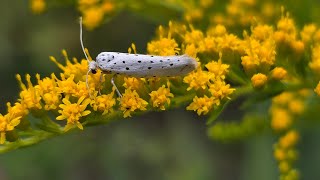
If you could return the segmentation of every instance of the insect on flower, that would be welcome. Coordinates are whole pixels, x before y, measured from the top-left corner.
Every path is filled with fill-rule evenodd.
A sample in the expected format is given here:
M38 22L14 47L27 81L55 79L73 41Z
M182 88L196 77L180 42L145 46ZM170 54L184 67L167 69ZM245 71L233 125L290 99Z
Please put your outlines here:
M185 54L184 55L162 56L150 55L138 54L134 54L115 52L102 52L96 57L96 61L89 61L89 60L85 51L82 38L82 18L80 18L80 38L81 46L89 65L87 75L86 81L88 89L88 76L89 72L95 74L98 67L105 74L113 74L111 81L112 85L114 86L119 97L123 97L119 91L114 82L114 76L118 74L122 74L126 75L140 78L149 77L159 77L180 76L185 75L189 73L197 68L197 61L193 58Z

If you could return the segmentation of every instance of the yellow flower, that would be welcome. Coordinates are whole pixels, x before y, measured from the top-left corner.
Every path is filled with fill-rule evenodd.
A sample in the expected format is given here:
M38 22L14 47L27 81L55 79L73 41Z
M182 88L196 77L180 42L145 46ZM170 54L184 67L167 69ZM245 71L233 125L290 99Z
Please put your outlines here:
M158 40L154 40L147 44L147 50L149 54L153 54L163 56L169 55L173 55L177 53L178 53L179 47L178 49L178 45L175 40L176 39L166 38L161 38Z
M175 96L171 93L169 88L165 88L165 85L164 85L157 90L158 91L153 91L150 93L149 94L153 103L153 107L156 107L162 110L165 110L165 104L166 102L169 106L170 104L170 98L174 97Z
M310 63L309 61L309 66L314 73L319 74L320 72L320 45L319 44L315 45L312 49L312 58Z
M288 129L292 124L292 121L293 123L292 117L287 110L279 108L274 108L272 109L271 110L271 125L272 129L276 130L277 131Z
M83 59L82 59L80 63L79 63L77 59L75 58L72 59L72 63L68 56L66 50L62 50L62 55L64 56L66 63L66 65L63 65L56 60L53 56L50 56L50 60L56 64L63 72L64 70L64 75L67 77L73 76L77 79L80 80L80 79L84 80L83 77L87 73L88 69L88 64L87 60ZM91 60L91 58L89 55L89 60ZM87 53L88 55L88 52Z
M29 0L30 2L31 11L36 14L39 14L43 13L46 8L46 4L45 0Z
M294 96L293 95L292 93L288 92L284 92L280 94L272 99L272 102L277 104L285 106L283 105L285 105L290 101L292 100Z
M36 74L36 78L37 78L38 85L35 86L39 91L41 95L54 91L58 90L57 89L57 85L55 80L56 78L56 77L52 72L51 77L52 78L47 77L41 80L39 74Z
M7 131L11 131L15 129L13 128L16 127L20 122L21 116L16 117L9 113L4 116L1 113L0 116L0 144L4 144L4 143L6 139L5 135Z
M284 136L279 139L279 144L282 148L286 148L287 149L291 147L296 145L299 139L299 133L295 130L291 130L284 135Z
M83 130L83 127L81 123L79 122L80 118L86 116L92 112L89 110L85 110L90 102L92 100L88 99L85 99L85 97L82 97L78 99L77 103L71 103L68 98L65 98L61 101L64 103L59 105L59 107L62 109L58 111L61 115L56 118L58 120L67 120L67 124L64 129L64 131L68 131L70 129L76 124L79 129Z
M22 104L18 102L15 103L14 106L13 105L12 107L10 102L7 103L8 114L15 115L15 117L19 117L19 116L23 117L27 115L29 111L28 111L27 107Z
M320 80L319 82L314 90L315 93L319 96L320 96Z
M315 24L309 24L304 26L302 31L300 32L301 38L303 42L310 42L313 38L314 33L316 32L317 28Z
M294 99L292 100L288 103L288 107L290 111L294 114L297 114L298 115L303 113L305 108L305 106L303 102L304 101L302 101L298 99Z
M214 74L211 73L206 71L203 71L200 69L197 70L190 73L186 76L184 77L183 82L184 82L190 85L189 86L187 89L188 91L194 88L196 90L200 89L205 90L210 83L210 80L214 78Z
M29 109L41 109L42 107L40 103L41 97L39 91L34 87L33 86L30 79L31 78L29 74L26 75L26 80L28 84L28 89L22 82L21 77L18 73L16 76L16 77L20 84L20 86L22 90L20 93L20 98L19 100L23 106L27 107Z
M258 25L252 29L252 36L256 39L260 40L261 41L265 40L273 36L273 30L272 26L264 25Z
M254 75L253 75L251 79L253 87L257 88L261 88L262 87L266 84L267 80L267 76L263 74L259 73Z
M221 80L218 80L214 81L214 83L210 85L209 90L211 92L212 96L218 99L222 99L225 98L230 99L229 95L231 95L235 90L234 88L230 88L230 84L226 84L226 82Z
M274 152L274 156L276 160L281 161L286 159L286 153L284 149L277 147Z
M77 86L75 82L74 81L74 75L72 75L68 78L66 79L64 74L61 74L61 79L63 80L57 80L57 82L60 92L58 93L67 93L65 94L70 95L74 94L77 88Z
M83 17L83 23L86 28L90 30L91 30L97 27L102 21L105 13L103 8L95 6L96 7L91 7L86 9L82 11Z
M187 110L191 110L196 111L198 115L204 114L204 115L208 113L212 108L213 105L219 103L218 100L213 97L207 97L206 95L203 97L198 98L200 97L195 96L192 103L187 107Z
M282 161L279 163L279 167L278 167L281 173L282 173L286 174L291 168L290 164L286 161Z
M113 111L112 107L116 104L116 102L114 98L114 92L113 90L110 94L97 96L94 100L90 101L92 102L90 103L94 111L98 111L103 112L102 115L104 115L108 113Z
M273 69L272 72L271 77L276 80L283 80L287 75L287 71L283 68L281 67L277 67Z
M47 110L57 109L60 103L61 96L62 95L56 92L52 91L53 92L45 93L42 97L42 98L45 104L44 109Z
M218 79L225 79L225 76L229 70L228 71L229 65L225 64L223 64L221 60L221 55L220 58L218 61L212 61L205 65L205 66L208 70L210 72L214 74L217 80Z
M120 98L120 110L122 110L124 115L124 117L131 117L131 115L130 113L135 111L138 110L142 110L142 111L146 110L146 106L149 104L146 101L139 97L138 93L134 90L133 91L130 89L126 89L124 94L122 98Z
M139 90L141 88L142 84L142 83L140 78L130 77L126 77L124 78L124 82L123 86L126 88L131 88L133 90Z

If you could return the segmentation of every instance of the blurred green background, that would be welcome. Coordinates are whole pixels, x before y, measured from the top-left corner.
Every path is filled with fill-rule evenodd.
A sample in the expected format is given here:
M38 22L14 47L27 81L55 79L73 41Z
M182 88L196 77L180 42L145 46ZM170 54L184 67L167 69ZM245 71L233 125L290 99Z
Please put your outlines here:
M142 116L117 121L105 126L85 128L83 132L77 132L49 140L29 148L20 149L9 153L0 155L0 180L42 179L53 180L59 179L78 180L94 179L137 180L149 179L156 180L160 179L175 180L216 180L269 180L278 178L277 168L272 153L272 145L275 140L268 134L263 135L232 144L223 144L210 140L206 134L205 117L199 117L194 113L181 109L169 110L171 111L149 113ZM64 63L60 50L66 49L70 57L83 58L79 42L79 33L78 14L72 7L65 7L51 10L39 16L32 15L29 10L27 1L18 1L2 0L0 15L0 66L1 102L0 106L2 115L6 110L6 102L14 102L18 97L19 88L15 78L16 73L23 75L29 73L33 76L39 72L43 78L53 72L59 73L59 69L47 58L51 54ZM113 51L126 52L133 41L136 45L139 53L145 52L147 42L152 39L159 22L153 22L129 12L122 12L108 23L93 31L84 33L84 42L93 57L101 51ZM298 162L298 166L303 174L302 179L320 179L320 172L318 168L320 164L320 156L319 129L315 128L302 133L302 143L299 147L301 157ZM231 106L226 110L226 114L234 113L234 117L238 116L237 109L237 104ZM168 22L162 22L165 26ZM223 121L222 117L217 121Z

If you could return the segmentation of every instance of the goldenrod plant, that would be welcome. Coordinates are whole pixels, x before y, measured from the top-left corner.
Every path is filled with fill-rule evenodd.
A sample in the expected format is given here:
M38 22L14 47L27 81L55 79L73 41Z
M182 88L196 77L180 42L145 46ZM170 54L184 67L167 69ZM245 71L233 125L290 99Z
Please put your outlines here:
M112 74L105 74L99 69L96 74L89 73L87 78L88 62L84 57L70 58L66 50L62 50L63 60L50 56L50 60L58 66L61 71L60 75L53 73L48 77L25 75L15 75L21 88L18 99L14 103L7 102L7 112L0 116L0 152L4 153L19 148L35 144L52 137L64 135L68 132L85 129L89 126L107 124L114 120L136 116L152 111L163 111L179 107L184 107L200 116L206 116L208 129L207 133L209 138L215 141L226 143L242 140L263 133L269 133L276 139L272 149L278 166L280 180L291 180L300 179L300 173L295 163L299 157L298 143L304 140L300 136L303 126L304 120L309 118L308 114L318 108L320 92L320 29L316 23L297 24L289 8L277 1L240 0L224 1L202 0L175 0L153 1L142 0L133 2L117 0L74 0L67 3L76 9L83 18L83 23L88 32L106 24L114 16L122 11L128 11L165 23L158 26L153 39L147 43L146 50L137 50L134 42L128 49L128 53L149 54L163 56L179 54L186 54L194 58L199 65L194 71L184 76L172 77L136 78L123 75L117 75L114 82L122 94L120 98L111 84ZM239 109L245 112L243 118L236 121L215 121L227 108L232 102L241 102ZM38 16L47 11L53 11L64 3L59 1L54 3L44 0L29 0L31 11ZM29 122L30 117L36 118L36 122ZM85 49L88 55L91 48Z

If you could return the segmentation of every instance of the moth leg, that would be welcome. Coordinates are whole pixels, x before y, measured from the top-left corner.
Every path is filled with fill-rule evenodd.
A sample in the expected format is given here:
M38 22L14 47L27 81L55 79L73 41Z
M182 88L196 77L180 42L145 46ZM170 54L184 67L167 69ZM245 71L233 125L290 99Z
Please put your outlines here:
M100 96L101 94L101 87L100 89L101 85L103 76L103 73L101 71L99 82L99 87L98 92Z
M114 74L111 79L111 83L115 88L116 91L119 97L122 98L122 96L120 92L114 82L114 77L117 75L115 74Z

